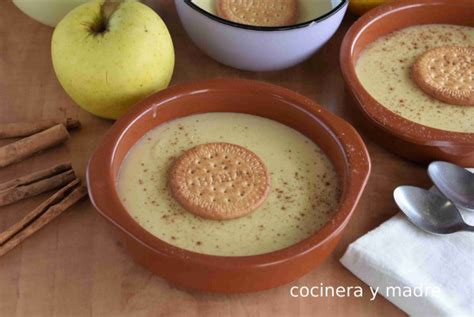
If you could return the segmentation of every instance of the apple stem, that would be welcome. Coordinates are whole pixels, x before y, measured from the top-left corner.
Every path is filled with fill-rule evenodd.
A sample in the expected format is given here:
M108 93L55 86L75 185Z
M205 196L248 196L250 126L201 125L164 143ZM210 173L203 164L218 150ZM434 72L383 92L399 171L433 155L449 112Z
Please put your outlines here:
M122 0L105 0L101 7L101 23L98 33L103 33L107 31L108 29L109 21L111 17L118 8L122 2Z

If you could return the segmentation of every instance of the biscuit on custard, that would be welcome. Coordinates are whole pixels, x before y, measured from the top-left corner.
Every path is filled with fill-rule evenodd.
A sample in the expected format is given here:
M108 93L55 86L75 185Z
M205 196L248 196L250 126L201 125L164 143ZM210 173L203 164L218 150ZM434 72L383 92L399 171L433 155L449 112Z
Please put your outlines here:
M216 9L218 16L230 21L249 25L271 27L286 26L296 24L298 19L298 5L297 0L216 0Z
M427 51L418 57L412 67L412 77L416 84L427 94L439 100L452 104L466 106L474 106L474 46L442 46Z
M244 216L250 213L260 206L267 197L270 187L270 178L263 162L255 153L243 147L227 143L209 143L196 146L188 150L175 161L169 173L169 185L172 194L176 201L188 211L204 218L219 220L236 218Z

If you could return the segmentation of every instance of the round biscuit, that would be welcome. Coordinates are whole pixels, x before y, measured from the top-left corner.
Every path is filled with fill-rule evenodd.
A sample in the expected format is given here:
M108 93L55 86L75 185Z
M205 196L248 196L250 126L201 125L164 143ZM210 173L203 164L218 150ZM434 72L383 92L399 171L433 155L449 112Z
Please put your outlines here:
M196 146L188 150L176 159L169 173L169 186L175 200L188 211L204 218L219 220L238 218L249 214L261 205L266 198L270 189L270 177L262 160L253 152L243 147L227 143L209 143Z
M474 106L474 46L442 46L427 51L418 57L412 67L412 77L415 83L427 94L437 99L451 104L465 106Z
M269 27L288 26L296 23L298 18L298 5L297 0L216 0L216 9L218 16L230 21L248 25Z

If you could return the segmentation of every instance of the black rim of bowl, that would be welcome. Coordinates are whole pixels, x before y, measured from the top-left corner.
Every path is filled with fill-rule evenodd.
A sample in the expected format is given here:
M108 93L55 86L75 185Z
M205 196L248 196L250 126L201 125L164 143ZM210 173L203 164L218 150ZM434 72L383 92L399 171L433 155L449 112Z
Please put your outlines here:
M244 24L239 23L224 19L205 10L200 7L191 0L184 0L185 3L193 9L213 20L225 24L238 28L259 31L280 31L296 29L305 27L315 23L317 23L328 18L336 13L341 9L347 4L349 0L343 0L335 7L323 15L309 21L297 24L286 26L272 27L256 26Z

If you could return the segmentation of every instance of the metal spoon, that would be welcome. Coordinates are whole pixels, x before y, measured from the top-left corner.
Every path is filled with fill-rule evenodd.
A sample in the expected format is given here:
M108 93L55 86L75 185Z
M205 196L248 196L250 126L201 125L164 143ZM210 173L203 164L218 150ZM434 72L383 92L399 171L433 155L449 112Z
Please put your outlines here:
M467 231L474 232L474 227L465 223L458 209L451 201L439 194L420 188L412 186L400 186L394 190L394 198L397 204L413 224L425 231L438 234L447 234L462 231Z
M428 168L428 174L435 185L440 191L444 195L456 205L468 209L474 209L474 174L461 167L451 163L438 161L430 164Z

